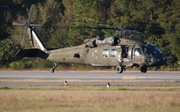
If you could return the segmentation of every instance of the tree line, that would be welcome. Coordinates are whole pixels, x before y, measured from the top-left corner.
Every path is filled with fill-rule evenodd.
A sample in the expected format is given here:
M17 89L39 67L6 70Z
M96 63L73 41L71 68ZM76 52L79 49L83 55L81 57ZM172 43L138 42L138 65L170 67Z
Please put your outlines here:
M42 29L37 29L38 33L42 38L46 45L51 48L59 48L66 47L72 45L78 45L82 43L84 39L91 38L97 35L110 36L115 35L115 32L107 30L99 30L84 28L86 29L76 28L67 28L53 27L56 26L66 26L70 27L81 26L86 26L95 27L99 24L106 24L114 26L119 26L121 25L140 29L145 33L142 35L133 35L136 37L143 39L148 43L156 44L168 58L168 67L172 67L179 68L180 66L180 10L180 4L179 0L164 0L160 1L152 0L1 0L0 3L0 67L7 67L7 68L18 65L22 68L29 68L33 67L38 63L42 62L42 60L36 59L32 60L32 59L17 60L14 55L20 47L26 48L30 47L29 41L27 37L21 47L19 45L21 41L24 28L16 26L12 26L12 21L26 22L29 15L29 11L31 4L35 4L31 18L31 22L45 25ZM147 30L150 29L161 29L164 31L159 31ZM45 66L50 64L44 64Z

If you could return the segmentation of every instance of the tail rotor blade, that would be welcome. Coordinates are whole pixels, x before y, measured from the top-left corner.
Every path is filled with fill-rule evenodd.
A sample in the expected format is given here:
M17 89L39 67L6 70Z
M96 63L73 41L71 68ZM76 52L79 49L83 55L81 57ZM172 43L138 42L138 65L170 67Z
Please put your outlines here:
M27 20L27 22L29 22L32 14L32 9L33 11L34 4L32 4L30 10L29 16Z
M25 23L19 22L13 22L12 25L23 26L25 25Z
M24 41L24 39L26 35L27 27L25 27L23 34L22 40L20 45L22 45Z

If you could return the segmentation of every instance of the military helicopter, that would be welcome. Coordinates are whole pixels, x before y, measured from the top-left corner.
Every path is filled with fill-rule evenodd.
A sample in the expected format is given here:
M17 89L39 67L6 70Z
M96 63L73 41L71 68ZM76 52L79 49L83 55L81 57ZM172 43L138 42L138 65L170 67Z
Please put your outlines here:
M140 68L141 73L145 73L147 72L147 68L151 66L160 66L166 64L167 60L167 59L156 45L150 44L146 44L143 40L129 36L123 36L122 33L123 31L141 34L141 32L134 30L129 29L126 27L116 26L112 26L101 24L100 23L100 27L108 27L108 29L113 29L117 31L120 31L120 35L107 37L100 36L92 37L94 38L84 40L83 44L76 46L57 49L51 50L46 47L37 33L36 30L37 27L42 27L43 25L38 24L34 24L30 22L31 15L32 11L34 5L32 5L30 9L30 13L26 23L14 22L13 21L13 25L17 25L24 26L25 28L22 41L23 42L26 32L28 32L30 42L32 46L32 49L22 49L17 52L16 56L20 58L29 57L37 57L55 62L53 67L50 71L53 73L55 69L58 65L60 63L70 63L85 64L95 66L111 66L116 67L116 72L118 73L122 73L126 68L135 66Z

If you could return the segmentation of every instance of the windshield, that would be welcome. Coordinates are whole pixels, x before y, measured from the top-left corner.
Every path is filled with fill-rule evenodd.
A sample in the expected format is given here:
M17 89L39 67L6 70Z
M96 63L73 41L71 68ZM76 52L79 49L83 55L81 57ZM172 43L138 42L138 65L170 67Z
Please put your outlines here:
M158 47L156 47L158 46L154 47L156 51L162 54L162 53Z
M159 48L155 45L151 44L148 44L147 46L150 52L152 52L154 54L162 54L162 53Z

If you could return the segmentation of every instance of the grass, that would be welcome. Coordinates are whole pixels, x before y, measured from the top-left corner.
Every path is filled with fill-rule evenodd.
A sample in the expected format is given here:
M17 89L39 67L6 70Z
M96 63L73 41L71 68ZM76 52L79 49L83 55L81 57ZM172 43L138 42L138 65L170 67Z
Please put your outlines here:
M0 90L60 90L75 91L73 90L82 91L97 91L95 90L100 91L179 91L180 93L180 86L178 85L140 85L128 86L124 86L120 85L112 86L108 89L107 90L106 86L94 85L67 85L67 87L66 87L63 85L46 86L32 85L27 85L25 86L0 86Z
M91 111L98 112L117 112L121 111L130 112L172 112L179 112L180 108L180 86L111 86L109 89L104 86L99 86L77 85L69 85L65 88L63 85L51 86L34 86L28 85L26 86L6 86L0 87L0 108L1 112L32 112L37 111L42 112L93 112Z

